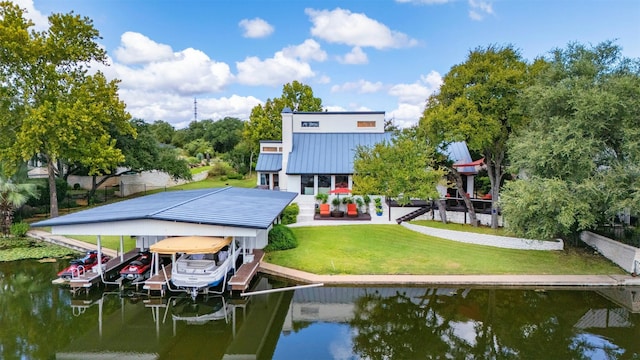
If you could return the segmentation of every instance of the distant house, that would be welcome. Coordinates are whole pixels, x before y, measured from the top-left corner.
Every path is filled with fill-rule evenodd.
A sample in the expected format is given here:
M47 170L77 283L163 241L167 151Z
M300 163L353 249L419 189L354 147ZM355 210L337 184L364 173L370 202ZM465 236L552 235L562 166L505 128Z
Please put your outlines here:
M391 132L384 132L385 112L294 112L286 107L282 113L282 140L266 140L260 142L260 152L256 167L258 176L257 185L262 188L295 192L301 197L312 197L321 193L327 194L331 190L338 188L351 188L354 169L355 150L359 146L372 146L377 143L391 140ZM455 162L466 164L472 161L465 143L454 143L449 148L449 155ZM466 176L467 190L473 193L473 176L477 173L472 166L461 170Z

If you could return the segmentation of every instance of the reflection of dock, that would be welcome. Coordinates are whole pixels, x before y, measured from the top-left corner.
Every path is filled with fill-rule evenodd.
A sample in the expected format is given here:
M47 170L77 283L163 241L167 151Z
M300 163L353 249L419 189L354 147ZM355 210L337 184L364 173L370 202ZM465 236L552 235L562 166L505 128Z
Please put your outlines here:
M139 250L137 248L122 255L122 257L116 257L110 260L105 264L96 266L88 272L73 278L69 280L69 285L74 292L84 288L88 290L90 288L95 284L102 282L106 279L110 279L122 269L126 265L134 259L139 254ZM99 272L99 267L102 266L102 273Z
M628 287L623 287L619 288L615 288L603 289L596 290L597 293L611 301L623 307L628 310L632 313L640 313L640 288L636 287L626 288Z

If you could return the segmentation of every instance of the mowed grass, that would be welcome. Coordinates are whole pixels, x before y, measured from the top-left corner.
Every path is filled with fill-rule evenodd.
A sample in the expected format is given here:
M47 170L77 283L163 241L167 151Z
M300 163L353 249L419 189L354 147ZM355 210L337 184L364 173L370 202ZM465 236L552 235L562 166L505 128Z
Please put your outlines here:
M223 180L219 177L213 178L208 178L202 181L192 182L182 185L175 186L170 188L170 190L188 190L210 188L224 187L228 186L244 188L251 188L256 187L256 177L253 173L251 177L248 176L243 179L229 179Z
M623 274L624 272L608 260L591 252L573 249L562 251L532 251L505 249L486 246L465 244L420 234L397 225L346 225L340 226L295 227L291 229L299 240L299 246L295 249L267 253L265 260L270 263L318 274L440 274L566 274Z
M120 244L120 236L104 235L101 238L101 243L102 247L115 250L119 250ZM86 235L69 235L65 237L71 238L85 242L93 244L97 244L97 236ZM124 252L127 252L135 248L135 239L130 236L123 236L124 244Z

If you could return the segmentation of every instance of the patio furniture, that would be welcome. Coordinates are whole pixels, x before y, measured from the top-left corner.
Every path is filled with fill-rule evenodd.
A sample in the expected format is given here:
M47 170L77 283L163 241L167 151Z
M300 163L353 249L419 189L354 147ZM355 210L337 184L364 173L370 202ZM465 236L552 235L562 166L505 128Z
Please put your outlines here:
M330 215L330 208L329 204L320 204L320 216L323 217L329 217Z
M358 216L358 212L356 204L347 204L347 216L352 217L356 217Z

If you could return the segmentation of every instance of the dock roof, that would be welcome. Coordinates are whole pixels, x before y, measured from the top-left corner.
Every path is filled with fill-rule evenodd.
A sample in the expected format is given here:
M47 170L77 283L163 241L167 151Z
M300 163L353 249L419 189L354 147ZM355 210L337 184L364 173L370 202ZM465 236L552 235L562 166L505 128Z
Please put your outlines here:
M268 229L274 221L288 204L296 197L296 193L255 189L227 187L193 190L169 191L118 202L34 223L31 227L65 226L70 225L91 224L135 220L149 220L223 226L259 229Z

